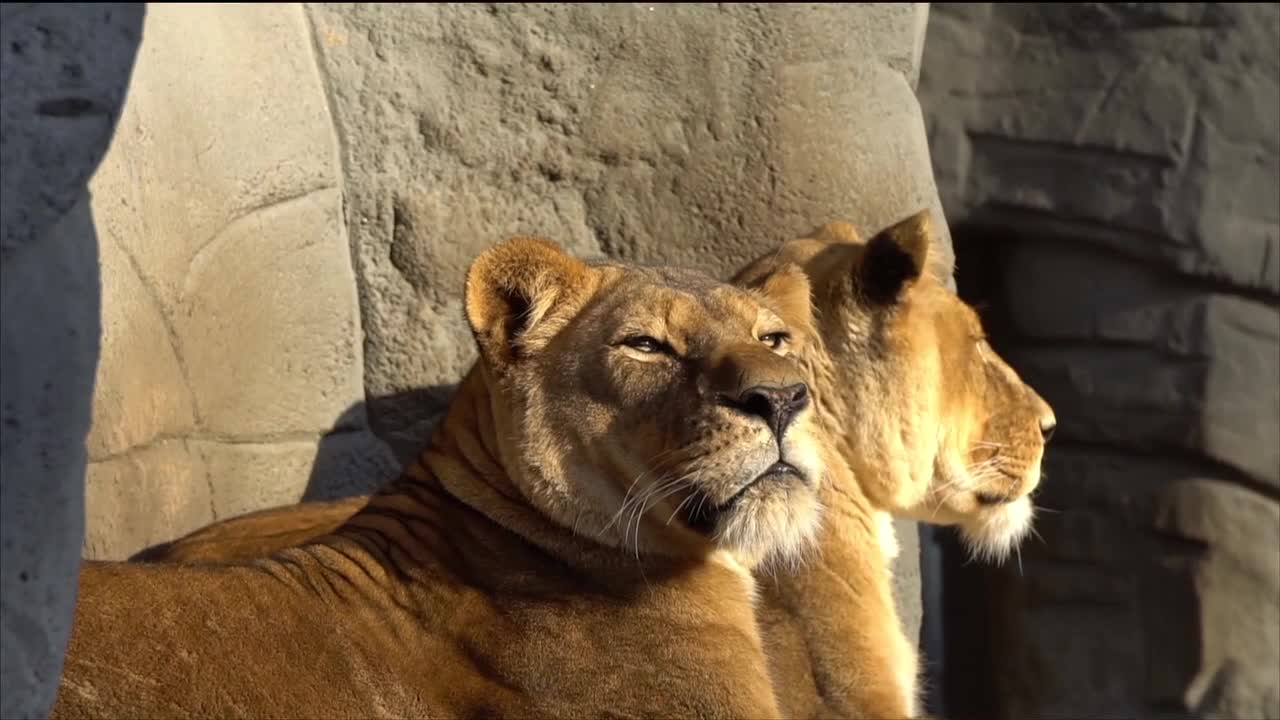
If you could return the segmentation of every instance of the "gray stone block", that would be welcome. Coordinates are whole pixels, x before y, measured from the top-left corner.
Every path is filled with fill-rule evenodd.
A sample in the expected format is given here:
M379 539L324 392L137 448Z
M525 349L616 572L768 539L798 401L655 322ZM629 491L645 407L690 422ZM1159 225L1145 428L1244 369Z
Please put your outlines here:
M71 620L84 519L84 486L91 399L98 354L100 296L97 243L86 183L106 151L118 115L140 37L143 7L129 4L10 4L0 9L0 319L0 551L0 718L43 717L53 700Z
M1205 456L1280 491L1280 374L1280 310L1274 304L1196 288L1170 274L1118 256L1098 253L1082 243L1028 243L1010 247L1003 269L1004 293L1000 298L1012 321L1012 331L1034 344L1009 352L1019 371L1055 405L1064 437L1122 447Z

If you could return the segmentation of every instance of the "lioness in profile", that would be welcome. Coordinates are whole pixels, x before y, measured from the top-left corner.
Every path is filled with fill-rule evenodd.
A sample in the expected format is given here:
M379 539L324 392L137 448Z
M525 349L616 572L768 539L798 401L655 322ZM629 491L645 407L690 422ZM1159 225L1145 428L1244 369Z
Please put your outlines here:
M863 242L849 223L829 223L803 239L792 241L741 270L731 282L745 288L760 288L796 264L803 268L812 286L818 337L799 353L814 391L816 405L826 424L834 429L841 454L874 504L888 513L940 525L955 525L974 558L1002 563L1030 531L1034 514L1031 495L1040 482L1043 450L1057 423L1052 409L989 345L977 314L927 268L934 233L928 210L918 212Z
M420 460L333 531L262 559L221 566L86 562L54 717L244 716L290 717L582 717L627 716L766 718L780 715L752 605L757 590L749 568L796 558L820 528L820 501L834 484L855 484L820 432L808 385L792 357L809 340L809 286L802 273L783 270L752 291L731 288L687 271L581 263L544 240L515 239L482 253L468 272L464 307L481 353ZM888 590L886 566L865 560L873 570L848 613L861 634L849 639L849 653L868 660L903 645ZM868 715L903 718L910 710L894 657L870 664ZM869 525L870 510L853 508L851 518ZM826 472L846 475L825 483Z
M783 711L792 718L833 714L860 717L859 697L870 681L864 668L882 658L858 657L843 634L861 630L841 625L861 599L857 587L881 559L862 545L872 535L860 520L863 491L879 511L880 538L892 545L887 513L958 527L976 558L1002 562L1030 530L1033 515L1030 497L1040 481L1040 460L1055 421L1051 408L986 344L976 314L927 269L934 232L927 211L920 211L863 241L848 223L834 222L762 256L735 275L735 284L761 288L791 263L801 264L812 285L819 336L799 350L820 415L837 436L841 457L856 469L857 490L833 484L818 550L798 572L761 576L760 619ZM148 560L197 563L261 557L334 529L368 500L364 496L266 510L216 523L146 554Z
M1033 518L1031 495L1039 485L1041 458L1056 421L1050 406L989 347L976 314L929 269L929 249L936 241L928 210L910 216L863 241L847 222L828 223L803 239L791 241L747 266L732 279L739 287L762 287L794 264L802 267L811 283L818 336L797 354L806 371L823 425L833 429L840 457L852 468L857 489L834 483L823 527L836 528L868 500L879 510L878 525L886 555L897 553L889 514L957 527L970 552L979 559L1002 563L1030 531ZM872 667L840 633L831 631L861 599L855 578L865 577L869 555L852 542L832 542L825 535L808 571L766 587L760 615L772 665L797 678L812 677L812 684L789 694L780 685L780 703L804 713L851 706L853 680ZM856 631L845 623L844 635Z

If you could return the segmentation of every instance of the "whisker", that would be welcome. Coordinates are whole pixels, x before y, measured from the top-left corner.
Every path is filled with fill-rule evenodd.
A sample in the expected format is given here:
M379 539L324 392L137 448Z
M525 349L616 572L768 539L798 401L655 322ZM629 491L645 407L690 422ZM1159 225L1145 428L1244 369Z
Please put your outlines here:
M638 501L653 489L653 485L647 487L634 497L630 496L630 488L623 502L608 524L602 530L602 534L616 523L633 507L634 503ZM663 484L667 480L666 476L662 476L655 485ZM632 484L633 487L645 473L642 473Z
M638 483L647 475L656 474L663 470L663 465L670 462L679 460L679 458L673 457L674 453L684 448L673 448L658 453L649 460L650 467L638 475L628 487L621 504L618 510L602 530L602 534L614 525L624 514L633 500L631 494L635 489ZM657 483L661 483L666 478L664 471Z
M966 472L970 473L984 471L996 467L998 464L998 458L994 457L966 466Z
M931 522L936 516L938 511L953 499L969 489L968 488L962 487L958 487L937 502L931 515Z
M669 517L665 524L665 525L669 526L676 516L685 505L695 498L695 494L689 493L676 507Z
M679 503L666 523L669 526L672 521L684 506L687 503L694 498L696 494L706 496L701 493L691 492L686 498ZM697 476L689 486L692 487L700 484L702 478L705 473L706 469L697 470Z
M1035 525L1029 525L1028 528L1030 532L1036 539L1042 543L1045 542L1042 536L1034 526Z
M637 561L639 561L639 538L643 519L649 508L657 506L667 497L679 491L689 476L688 474L680 477L674 478L654 487L641 496L641 501L637 503L628 522L628 528L634 518L635 530L635 541L634 545ZM626 535L624 533L624 548ZM653 499L652 505L648 502Z

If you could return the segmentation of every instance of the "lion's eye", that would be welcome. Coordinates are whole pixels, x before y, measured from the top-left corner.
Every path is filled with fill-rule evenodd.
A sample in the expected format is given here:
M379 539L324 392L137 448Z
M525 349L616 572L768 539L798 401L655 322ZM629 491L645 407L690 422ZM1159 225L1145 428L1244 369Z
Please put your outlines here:
M658 340L648 336L634 336L624 340L622 344L640 352L649 354L663 352L666 346Z
M759 338L761 342L767 345L772 350L777 350L783 346L790 338L789 333L783 332L777 332L764 335Z

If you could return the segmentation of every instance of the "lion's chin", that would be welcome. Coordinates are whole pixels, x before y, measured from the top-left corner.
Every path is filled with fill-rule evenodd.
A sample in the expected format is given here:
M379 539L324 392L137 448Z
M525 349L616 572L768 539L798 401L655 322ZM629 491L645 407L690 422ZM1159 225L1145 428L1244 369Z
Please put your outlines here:
M721 511L709 533L713 543L732 554L745 566L752 569L764 565L780 564L793 569L802 563L814 546L822 513L822 508L813 489L802 482L768 482L752 488L733 504Z
M1034 511L1030 498L1025 496L1012 502L996 507L983 509L959 524L960 536L971 557L976 560L997 565L1002 564L1030 532L1034 518Z

